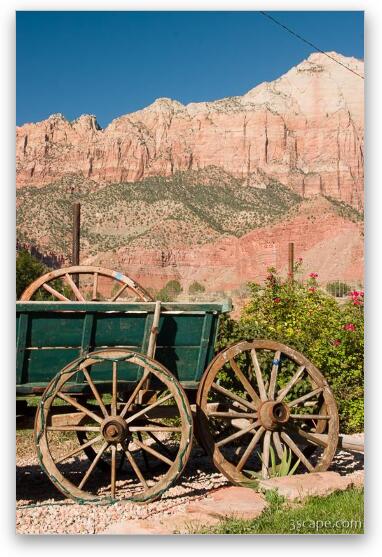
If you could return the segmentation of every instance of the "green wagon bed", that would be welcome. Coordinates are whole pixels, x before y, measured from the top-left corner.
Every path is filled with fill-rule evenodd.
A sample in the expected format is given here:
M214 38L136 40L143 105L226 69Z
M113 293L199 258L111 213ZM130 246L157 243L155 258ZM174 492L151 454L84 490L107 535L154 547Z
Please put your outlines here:
M122 348L145 354L147 353L156 304L148 302L143 303L57 302L18 302L16 318L17 351L16 374L16 388L18 394L41 393L52 378L66 365L74 359L93 351L108 348ZM186 304L174 303L163 303L161 307L156 344L155 358L177 377L183 387L187 389L197 389L201 376L212 358L219 314L232 310L230 302L220 303L190 303ZM137 381L137 369L124 374L124 381L132 383ZM95 380L102 381L102 366L96 372ZM82 385L72 385L72 390L79 392Z

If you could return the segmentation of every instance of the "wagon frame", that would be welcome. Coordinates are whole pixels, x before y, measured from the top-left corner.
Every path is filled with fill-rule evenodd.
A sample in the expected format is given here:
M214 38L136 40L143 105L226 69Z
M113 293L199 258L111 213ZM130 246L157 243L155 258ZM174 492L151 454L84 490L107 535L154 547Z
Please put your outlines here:
M244 339L214 355L219 316L233 309L230 301L219 303L166 303L150 301L148 293L129 277L106 269L77 266L48 273L28 287L17 306L16 394L20 396L41 395L35 418L35 442L40 465L57 488L67 496L81 502L128 500L147 502L159 497L180 477L189 457L194 437L212 459L216 467L233 483L242 484L255 477L269 477L272 464L285 458L286 451L294 462L307 472L327 470L338 444L338 413L333 393L319 370L300 353L273 340ZM121 284L113 299L97 301L99 276L107 276ZM77 277L89 273L91 300L86 301ZM30 301L31 297L41 289L59 301ZM71 290L72 300L51 281L63 279ZM140 301L117 301L129 289ZM63 447L70 437L70 451L62 453Z

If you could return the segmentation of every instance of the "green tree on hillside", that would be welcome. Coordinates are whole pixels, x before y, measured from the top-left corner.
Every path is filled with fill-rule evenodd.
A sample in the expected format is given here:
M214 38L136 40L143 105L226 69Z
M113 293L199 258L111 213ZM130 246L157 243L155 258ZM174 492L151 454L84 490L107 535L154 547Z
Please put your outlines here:
M46 272L47 268L27 251L23 250L17 254L16 263L16 295L18 300L28 285L32 283L33 281Z
M205 292L205 287L200 283L196 281L193 281L189 287L189 294L192 295L196 295Z
M165 302L174 301L177 297L182 291L181 284L176 280L171 280L156 294L156 299Z

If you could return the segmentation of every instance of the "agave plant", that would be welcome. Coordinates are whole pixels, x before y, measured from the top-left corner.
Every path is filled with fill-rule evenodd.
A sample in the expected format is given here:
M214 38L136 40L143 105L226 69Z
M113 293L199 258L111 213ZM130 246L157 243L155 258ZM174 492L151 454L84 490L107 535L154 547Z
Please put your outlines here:
M271 467L267 466L268 477L275 477L290 476L294 474L298 467L300 463L300 458L292 465L292 451L284 446L281 461L278 463L276 463L276 457L275 452L272 446L270 448L270 453ZM262 472L255 472L248 470L245 471L252 479L245 485L251 487L257 487L258 482L262 477ZM258 455L263 462L262 456L259 452ZM254 483L251 480L255 480Z
M280 463L276 464L275 451L271 445L270 450L271 465L270 470L268 467L268 473L270 477L274 477L289 476L293 475L300 463L300 459L297 460L291 468L292 460L292 452L289 448L283 447L283 451L282 456Z

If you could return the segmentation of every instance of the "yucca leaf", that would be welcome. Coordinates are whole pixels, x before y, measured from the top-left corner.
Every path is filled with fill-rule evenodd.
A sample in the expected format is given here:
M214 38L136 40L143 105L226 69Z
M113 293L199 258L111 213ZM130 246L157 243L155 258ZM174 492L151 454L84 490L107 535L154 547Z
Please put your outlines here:
M289 472L288 475L290 475L290 476L294 474L294 473L298 467L300 463L300 459L298 459L292 468Z
M276 475L277 471L275 456L275 454L274 450L272 446L270 446L270 451L271 465L271 469L272 475Z

